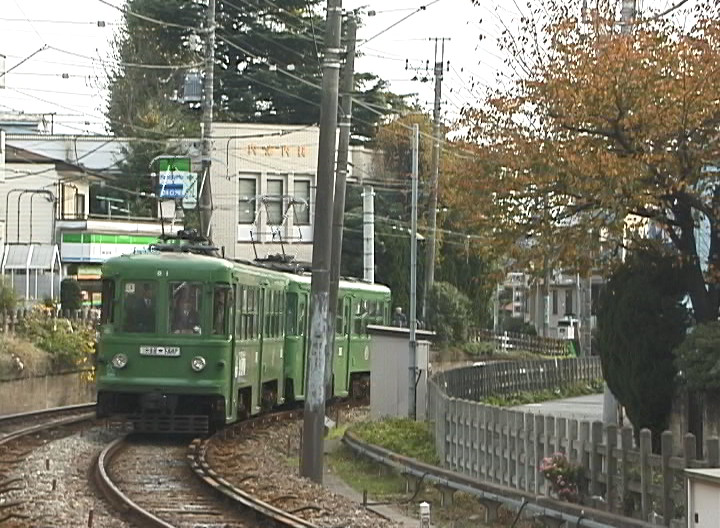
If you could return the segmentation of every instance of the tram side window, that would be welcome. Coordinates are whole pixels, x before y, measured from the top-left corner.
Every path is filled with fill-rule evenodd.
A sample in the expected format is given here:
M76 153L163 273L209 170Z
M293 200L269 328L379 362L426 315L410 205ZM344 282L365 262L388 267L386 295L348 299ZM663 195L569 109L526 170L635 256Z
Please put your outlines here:
M286 317L286 333L289 335L297 335L297 306L298 300L296 294L288 294L286 304L287 307L285 311Z
M354 335L364 335L367 324L368 309L366 300L359 300L355 305L354 327L353 330Z
M174 334L202 334L202 329L200 316L201 312L202 288L202 283L192 283L184 282L169 282L170 332Z
M123 330L127 332L140 333L154 333L156 330L156 313L157 309L156 294L156 284L152 281L126 281L124 284L123 295Z
M227 322L229 317L230 307L232 304L232 294L229 285L216 285L214 289L213 304L213 316L212 331L213 335L224 335L228 334Z
M114 319L114 313L115 282L111 279L103 279L102 284L102 294L101 317L101 324L113 323Z

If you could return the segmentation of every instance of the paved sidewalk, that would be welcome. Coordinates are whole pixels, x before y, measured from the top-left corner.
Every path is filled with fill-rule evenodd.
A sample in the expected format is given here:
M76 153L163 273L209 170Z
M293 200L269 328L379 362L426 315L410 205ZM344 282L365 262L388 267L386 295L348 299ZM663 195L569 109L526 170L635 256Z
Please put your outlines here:
M571 419L598 421L602 421L603 415L603 393L590 395L523 405L513 407L514 410L549 415Z
M324 486L336 494L362 505L362 494L352 488L335 474L330 472L326 464L323 480ZM417 528L419 521L405 515L391 506L381 506L373 506L366 508L384 518L396 523L399 527L408 528ZM333 439L331 440L325 440L325 455L339 448L341 444L340 439Z

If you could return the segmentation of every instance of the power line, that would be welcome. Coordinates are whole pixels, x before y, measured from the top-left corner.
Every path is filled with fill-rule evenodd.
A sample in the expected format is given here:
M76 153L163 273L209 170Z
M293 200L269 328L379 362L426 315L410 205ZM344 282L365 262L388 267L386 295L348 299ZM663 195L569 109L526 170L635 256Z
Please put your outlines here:
M25 19L30 25L35 33L43 44L47 47L47 44L45 40L41 34L39 33L37 29L33 23L27 16L20 5L17 0L13 0L16 6L21 13Z
M434 0L427 4L421 6L411 13L400 19L371 37L363 42L358 48L364 46L369 42L382 35L406 20L420 12L425 10L429 7L440 1L441 0Z

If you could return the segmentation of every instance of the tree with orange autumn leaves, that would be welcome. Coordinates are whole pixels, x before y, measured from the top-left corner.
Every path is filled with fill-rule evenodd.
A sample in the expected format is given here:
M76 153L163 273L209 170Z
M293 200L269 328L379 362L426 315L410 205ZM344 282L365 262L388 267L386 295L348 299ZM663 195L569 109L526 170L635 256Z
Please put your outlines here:
M717 175L704 169L720 162L720 0L696 0L680 10L663 15L644 12L625 33L618 22L619 1L601 0L585 13L579 1L531 0L518 30L507 31L501 40L512 68L519 74L511 85L496 89L477 107L466 109L460 128L466 134L461 144L463 156L445 157L445 200L466 211L466 223L511 255L538 263L542 255L556 268L585 269L601 254L617 261L618 249L657 243L677 255L684 268L685 286L698 321L716 320L720 301L720 188ZM648 240L640 226L654 225L663 233L662 240Z

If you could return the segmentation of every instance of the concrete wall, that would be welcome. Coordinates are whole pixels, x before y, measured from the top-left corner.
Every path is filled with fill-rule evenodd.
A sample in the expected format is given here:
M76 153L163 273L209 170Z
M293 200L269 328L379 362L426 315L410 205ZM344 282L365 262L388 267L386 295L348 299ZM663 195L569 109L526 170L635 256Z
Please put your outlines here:
M94 402L95 398L95 382L89 379L89 373L85 372L43 377L29 378L11 381L0 381L0 415L12 414L75 404Z

